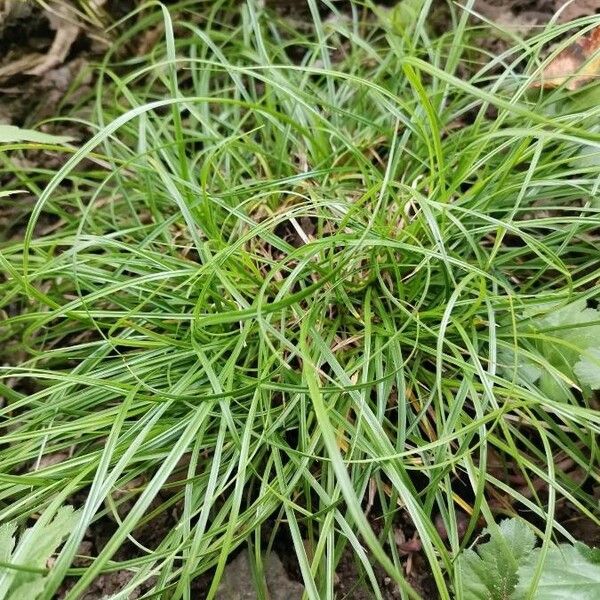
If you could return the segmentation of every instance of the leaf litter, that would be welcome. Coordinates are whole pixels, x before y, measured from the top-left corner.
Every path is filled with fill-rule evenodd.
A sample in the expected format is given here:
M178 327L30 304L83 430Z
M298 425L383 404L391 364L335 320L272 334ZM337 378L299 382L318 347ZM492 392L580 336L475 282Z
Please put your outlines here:
M574 91L593 81L600 81L600 24L590 32L581 37L559 53L543 71L540 80L533 82L532 87L540 87L545 89L558 87L563 85L568 89Z

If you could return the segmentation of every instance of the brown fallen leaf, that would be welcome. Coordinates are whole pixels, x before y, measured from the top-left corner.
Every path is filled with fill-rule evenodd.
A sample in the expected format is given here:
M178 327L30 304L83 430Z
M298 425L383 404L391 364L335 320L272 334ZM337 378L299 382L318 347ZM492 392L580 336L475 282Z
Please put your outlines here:
M46 55L40 63L27 71L27 74L36 75L41 75L53 68L59 65L63 64L73 44L81 32L81 27L77 24L69 20L58 12L53 12L47 11L50 27L56 31L54 39L51 46Z
M164 34L164 23L161 22L155 27L145 30L140 40L135 53L139 56L144 56L150 52L153 47L154 47Z
M401 554L410 554L418 552L422 549L422 543L418 536L416 535L410 539L401 544L397 544L398 549Z
M44 59L44 55L37 53L31 53L14 60L7 60L6 64L0 67L0 84L3 83L16 75L26 72L40 64Z
M530 87L540 87L545 89L558 87L564 84L568 90L575 90L595 79L600 79L600 24L586 36L578 40L565 49L545 68L540 81L533 82Z
M564 84L567 89L576 90L592 80L600 77L600 26L596 26L587 36L581 38L559 53L544 70L540 81L533 82L530 87L541 87L545 89L558 87Z
M516 2L513 0L477 0L474 7L475 11L491 21L493 21L497 29L497 37L503 37L505 33L510 33L525 36L541 24L547 21L548 16L545 12L533 10L529 10L524 7L515 7ZM513 8L519 8L518 13L513 12Z

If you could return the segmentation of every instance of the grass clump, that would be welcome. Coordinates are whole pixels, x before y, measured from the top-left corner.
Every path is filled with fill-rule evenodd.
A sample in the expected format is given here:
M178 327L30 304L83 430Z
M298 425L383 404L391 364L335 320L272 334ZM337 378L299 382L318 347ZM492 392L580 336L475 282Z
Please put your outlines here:
M145 8L117 45L126 45L140 31L160 25L165 35L146 56L119 63L110 54L102 66L88 123L94 134L55 169L24 172L5 160L5 172L37 198L22 239L3 242L0 257L6 276L0 287L4 349L0 519L23 523L50 505L77 503L79 518L47 576L43 598L50 598L68 576L67 599L79 597L101 573L125 568L132 576L119 598L144 584L148 597L189 598L200 575L211 573L205 597L213 598L229 557L242 545L253 547L260 574L262 551L284 539L291 546L309 598L333 598L336 566L349 553L372 597L384 597L381 568L399 584L404 597L415 597L394 537L400 514L413 523L431 574L430 592L449 599L459 576L456 557L478 528L502 512L524 511L549 541L555 534L574 540L556 513L568 504L595 524L599 414L593 410L593 389L581 385L544 350L549 343L569 357L578 341L536 324L548 310L597 299L599 226L597 105L559 89L546 96L527 91L543 46L564 31L553 27L495 58L475 49L482 39L467 27L467 14L451 8L452 29L436 36L427 25L426 12L400 32L357 3L343 14L330 5L327 18L309 1L312 24L299 26L277 17L254 4L186 2L167 9ZM110 538L83 567L71 567L87 528L113 522ZM553 397L522 371L533 365L561 391ZM139 536L162 517L171 524L152 545Z

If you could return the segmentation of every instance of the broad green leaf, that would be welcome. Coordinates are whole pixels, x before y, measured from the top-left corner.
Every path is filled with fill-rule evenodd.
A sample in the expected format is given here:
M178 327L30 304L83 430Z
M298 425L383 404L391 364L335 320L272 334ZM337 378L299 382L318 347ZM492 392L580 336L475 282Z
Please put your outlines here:
M556 401L565 401L569 398L568 388L574 385L579 386L587 396L594 389L600 389L600 310L588 307L585 300L579 300L564 306L546 303L529 309L523 314L527 319L522 326L528 334L540 334L540 340L534 338L533 343L537 351L544 360L563 376L558 375L550 370L532 368L532 362L519 358L517 369L517 378L528 383L536 383L541 391L548 397ZM500 362L505 373L510 376L511 367L514 363L514 353L505 351Z
M30 142L44 144L63 144L72 141L73 137L53 135L33 130L20 128L12 125L0 124L0 143L13 143Z
M500 522L499 528L486 530L491 539L474 550L466 550L458 558L462 584L461 597L465 600L525 600L529 595L540 557L541 549L534 549L535 537L531 529L517 518ZM595 600L600 598L600 549L592 549L581 543L572 546L567 544L550 548L542 568L541 576L531 600Z
M465 600L508 600L518 582L517 572L519 565L533 550L535 543L535 537L530 528L517 519L508 519L501 522L497 528L485 530L491 536L489 541L480 545L474 550L467 550L458 558L462 585L462 593L461 597Z
M516 381L520 384L533 384L539 380L543 373L542 369L532 361L520 354L515 357L515 352L511 349L502 349L499 353L498 358L498 362L508 378L512 378L514 373Z
M576 542L574 545L585 558L590 562L594 564L600 565L600 548L591 548L580 542Z
M0 558L3 562L10 563L31 569L40 569L45 568L48 560L70 532L76 525L79 515L71 506L66 506L59 509L50 522L40 519L33 527L26 529L14 548L14 534L16 530L16 524L10 523L0 527ZM44 576L37 572L9 569L0 569L0 598L6 598L10 600L33 600L43 589L43 582Z
M539 388L545 396L555 401L567 402L569 398L568 385L551 372L546 371L543 372L538 385ZM559 360L555 360L553 365L561 371L569 370L565 367L564 369L559 366ZM563 364L561 360L560 364Z
M32 527L26 530L20 540L13 556L18 557L18 563L29 567L40 568L45 567L47 561L76 524L79 516L71 506L60 507L52 521L44 525L37 523ZM17 586L40 576L31 573L19 572L15 577L13 586Z
M0 526L0 560L5 563L10 563L15 544L15 540L14 536L17 526L13 521ZM0 598L6 597L11 584L17 571L12 569L0 567Z
M46 581L46 577L37 576L39 577L21 585L12 592L8 600L34 600L40 596L45 589Z
M600 311L596 309L587 307L585 300L580 300L551 311L535 322L536 329L552 329L551 335L572 341L583 348L600 343Z
M585 385L594 390L600 389L600 348L591 348L588 352L588 356L583 357L579 362L575 364L574 369L576 375L580 382Z
M0 561L5 562L5 563L10 561L10 557L14 548L15 543L14 534L16 530L16 523L6 523L0 526Z
M598 559L597 551L592 550L581 544L574 546L563 544L548 551L541 575L532 600L597 600L600 596L600 566ZM529 555L518 570L519 582L513 596L513 600L520 600L526 598L529 592L536 569L540 551L539 548Z

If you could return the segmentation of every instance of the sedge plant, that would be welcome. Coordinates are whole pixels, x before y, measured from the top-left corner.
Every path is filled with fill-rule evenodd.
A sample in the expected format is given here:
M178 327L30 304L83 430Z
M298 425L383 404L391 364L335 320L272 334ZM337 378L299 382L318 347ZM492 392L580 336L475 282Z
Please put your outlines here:
M552 24L496 55L484 48L490 26L473 26L467 9L448 6L446 31L436 31L429 0L403 18L357 1L346 7L309 0L304 18L279 16L258 2L217 2L142 5L129 19L98 71L96 88L64 117L87 134L80 142L6 144L2 162L5 179L22 193L0 198L13 212L16 226L0 245L2 322L0 520L19 524L73 504L79 515L47 573L39 597L48 600L61 588L67 600L79 598L100 575L121 569L131 576L116 598L141 590L142 597L193 598L196 582L204 577L203 597L214 598L228 561L242 548L249 548L258 591L267 553L284 539L310 600L336 598L336 570L343 556L352 558L362 587L374 598L386 598L382 573L390 577L404 598L460 596L461 572L456 558L498 514L527 514L546 548L558 538L575 541L559 514L566 504L597 525L599 414L594 408L595 381L574 368L582 360L600 369L598 346L562 332L597 327L600 220L600 113L593 86L581 92L531 90L547 45L568 35L571 26ZM429 591L414 589L395 536L401 520L415 528L430 576ZM102 526L111 532L94 555L73 565L87 530ZM23 168L21 157L32 149L60 155L59 166ZM124 52L148 29L161 35L146 55L127 58ZM572 305L587 318L549 324L545 316ZM141 536L163 517L171 520L160 539L146 544ZM591 28L593 17L576 25Z

